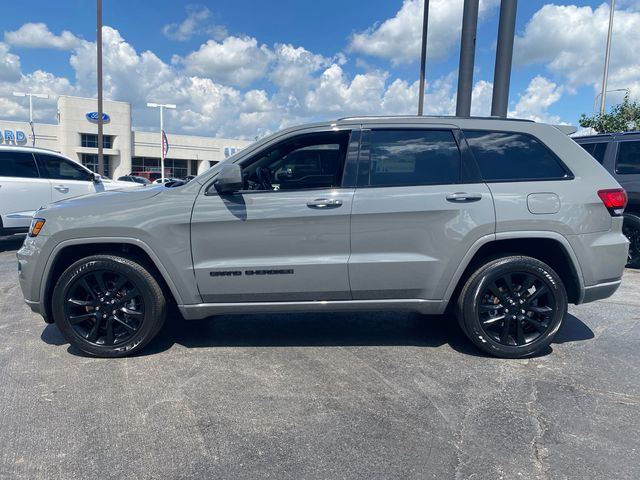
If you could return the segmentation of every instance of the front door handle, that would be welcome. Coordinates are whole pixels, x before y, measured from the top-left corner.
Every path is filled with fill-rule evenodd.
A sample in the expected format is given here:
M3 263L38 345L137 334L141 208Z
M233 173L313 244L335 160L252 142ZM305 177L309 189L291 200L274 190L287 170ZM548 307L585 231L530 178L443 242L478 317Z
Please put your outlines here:
M447 201L458 203L462 203L473 202L478 201L482 199L482 194L471 193L461 192L457 192L446 196Z
M68 193L69 189L69 187L65 185L55 185L53 188L62 193Z
M318 199L308 202L307 203L307 207L315 209L324 209L337 208L342 205L342 201L338 199L329 199L321 198L323 199Z

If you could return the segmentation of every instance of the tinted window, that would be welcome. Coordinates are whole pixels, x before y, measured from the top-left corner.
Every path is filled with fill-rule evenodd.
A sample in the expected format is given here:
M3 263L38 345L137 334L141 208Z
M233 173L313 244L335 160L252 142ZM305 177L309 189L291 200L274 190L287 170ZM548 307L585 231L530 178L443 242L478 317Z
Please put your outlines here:
M90 173L72 161L57 156L37 154L43 167L46 178L68 180L77 180L90 181Z
M98 147L98 135L94 134L81 134L81 147L96 148ZM112 136L108 135L103 135L103 148L112 149Z
M568 174L555 155L541 143L533 137L523 134L503 132L477 131L465 131L464 133L481 171L484 180L489 182L494 181L512 181L535 180L569 178Z
M284 142L266 152L261 154L248 166L243 169L243 175L246 181L245 188L251 190L284 190L339 187L341 183L343 168L347 145L349 138L349 132L333 132L318 134L304 135Z
M616 163L616 172L620 174L640 174L640 141L626 141L619 143L619 148Z
M33 178L39 177L37 167L33 156L31 153L23 152L0 152L0 177L10 177Z
M449 184L458 183L460 176L460 153L456 142L451 131L427 130L373 130L370 135L370 178L369 185L374 186L395 186Z
M606 150L608 144L606 143L596 143L580 144L580 146L595 158L599 163L603 163Z

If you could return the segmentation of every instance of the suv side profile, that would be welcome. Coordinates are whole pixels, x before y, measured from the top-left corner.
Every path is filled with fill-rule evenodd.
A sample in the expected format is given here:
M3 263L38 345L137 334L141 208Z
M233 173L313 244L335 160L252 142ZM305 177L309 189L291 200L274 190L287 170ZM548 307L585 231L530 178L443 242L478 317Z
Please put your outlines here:
M640 268L640 132L625 132L578 137L573 139L595 158L622 186L628 194L629 202L624 214L623 232L630 242L627 266L631 268Z
M107 179L103 181L100 176L74 161L56 152L39 148L15 146L0 146L0 236L27 232L34 212L42 206L62 199L119 188L133 186L123 182L115 182Z
M547 349L565 317L568 303L584 303L608 297L619 287L629 244L621 232L626 195L617 182L575 142L553 126L516 120L409 117L358 117L291 128L261 140L185 184L171 188L163 185L133 191L111 192L52 204L36 213L30 234L18 254L20 284L27 304L48 322L55 322L70 343L87 354L109 357L123 356L143 348L162 327L168 302L175 303L184 319L201 319L217 314L271 312L383 310L407 310L428 314L454 312L463 331L478 348L497 356L519 359Z

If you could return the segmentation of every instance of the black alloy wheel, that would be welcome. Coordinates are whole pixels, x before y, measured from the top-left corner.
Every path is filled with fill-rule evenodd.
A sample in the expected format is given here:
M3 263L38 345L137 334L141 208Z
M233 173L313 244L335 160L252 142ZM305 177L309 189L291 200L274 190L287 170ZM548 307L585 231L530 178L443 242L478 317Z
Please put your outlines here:
M566 313L568 301L566 290L559 275L548 265L532 257L520 256L507 256L489 262L476 270L464 284L456 305L456 314L463 331L478 348L495 356L507 358L522 358L542 352L549 346L560 327Z
M503 275L491 282L478 299L478 309L481 325L484 332L498 343L508 346L522 346L532 343L549 329L552 322L552 316L556 307L556 301L553 293L545 284L543 279L534 274L526 272L514 272Z
M640 268L640 217L632 214L625 214L623 222L622 232L630 242L629 247L628 258L626 266L630 268Z
M164 294L157 280L142 263L136 260L112 255L95 255L79 260L66 269L57 282L53 291L51 303L54 322L71 345L88 354L103 357L119 357L131 354L141 349L157 334L164 322L166 315L166 303Z
M112 346L126 343L141 328L145 315L144 302L140 292L130 279L116 272L102 270L89 273L76 278L70 287L66 300L65 314L75 333L83 339L92 344L102 346Z

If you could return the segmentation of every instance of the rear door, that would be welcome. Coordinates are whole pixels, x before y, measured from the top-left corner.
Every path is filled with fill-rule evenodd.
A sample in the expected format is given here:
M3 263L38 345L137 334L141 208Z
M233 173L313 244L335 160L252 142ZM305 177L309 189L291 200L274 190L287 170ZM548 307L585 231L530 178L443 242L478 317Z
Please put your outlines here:
M91 172L78 164L68 159L58 156L50 154L36 153L38 160L40 169L44 177L49 180L51 187L51 194L53 201L57 201L67 198L75 197L104 190L104 186L100 183L96 183L92 180L92 176Z
M36 162L32 153L16 151L0 151L0 212L3 228L27 228L30 224L32 216L35 210L51 202L51 191L49 181L40 177Z
M624 137L620 137L617 147L617 155L615 158L615 178L627 192L629 199L629 204L634 206L637 209L640 205L640 139L625 140Z
M364 132L358 165L357 186L353 204L351 226L351 255L349 263L349 276L354 299L442 299L451 279L463 258L473 244L483 236L492 235L495 229L494 209L490 192L469 160L469 151L461 141L459 131L451 125L408 126L391 126L387 128L371 125Z

